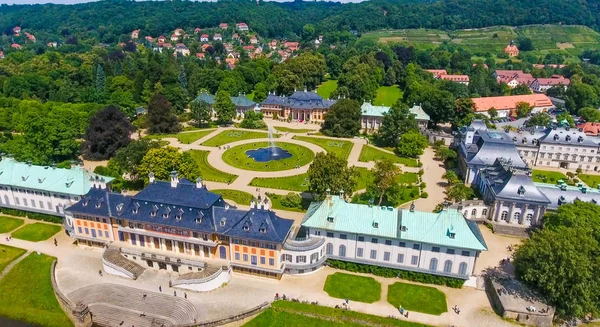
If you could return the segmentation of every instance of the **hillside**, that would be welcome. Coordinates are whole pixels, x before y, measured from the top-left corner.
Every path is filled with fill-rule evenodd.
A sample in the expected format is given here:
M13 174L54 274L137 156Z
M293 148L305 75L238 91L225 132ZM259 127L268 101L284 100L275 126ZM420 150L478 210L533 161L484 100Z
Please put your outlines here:
M449 32L433 29L410 29L377 31L364 34L362 39L391 43L401 43L411 45L421 49L432 48L444 42L449 42L457 45L474 54L490 53L495 54L502 51L511 40L516 40L520 37L526 37L532 40L535 49L534 54L544 54L552 52L563 53L567 55L576 56L588 49L600 49L600 34L587 26L545 25L529 25L518 27L499 26L486 28L458 30Z

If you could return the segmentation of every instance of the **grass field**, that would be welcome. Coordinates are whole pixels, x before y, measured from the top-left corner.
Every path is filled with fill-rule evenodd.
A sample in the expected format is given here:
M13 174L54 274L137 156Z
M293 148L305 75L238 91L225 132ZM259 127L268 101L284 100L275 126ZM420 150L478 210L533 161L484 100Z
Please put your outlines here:
M180 142L184 144L190 144L214 131L214 129L203 129L201 130L196 130L194 131L175 134L160 134L149 135L148 138L158 139L171 138L176 138Z
M208 140L201 144L203 145L216 147L233 142L243 140L252 139L267 138L268 134L265 132L252 131L236 130L227 130L220 133ZM274 135L274 137L279 137L278 135Z
M231 174L223 172L215 168L208 163L207 158L209 151L195 150L189 150L191 156L195 159L199 166L201 174L202 179L207 181L224 182L233 182L238 176Z
M405 166L410 167L418 167L417 159L400 157L394 154L383 151L371 146L365 145L362 149L359 158L359 162L364 162L375 161L383 159L388 159L396 163L399 163Z
M355 167L355 168L359 175L355 189L355 191L362 190L366 188L373 179L374 178L373 171L363 167ZM408 172L398 175L397 183L408 184L416 184L418 181L418 175L415 173Z
M16 248L11 246L4 245L0 245L0 273L5 269L7 265L15 259L19 257L24 254L26 250L20 248Z
M308 176L305 172L303 174L286 177L268 178L253 178L249 185L253 186L294 191L303 192L308 190Z
M352 148L353 143L348 141L329 139L300 136L294 136L293 139L307 142L312 143L321 147L329 153L333 153L342 158L347 160Z
M583 183L587 184L589 187L593 188L597 188L600 183L600 175L582 174L578 174L576 178L580 179Z
M34 252L29 255L11 269L5 277L0 282L0 316L4 316L11 319L23 321L33 324L48 327L59 327L72 326L72 323L62 310L53 292L50 274L51 264L54 258L46 255L39 255Z
M338 81L336 80L328 80L319 85L318 87L316 93L325 99L329 99L331 93L335 91L336 90L338 85Z
M358 302L371 303L378 301L380 299L381 291L381 284L371 277L366 277L342 273L338 272L328 276L324 286L324 290L329 296L342 299L347 299Z
M561 173L562 172L549 171L534 169L533 168L533 172L532 177L534 182L536 182L554 184L559 180L562 180L567 183L571 183L567 177L567 176Z
M0 233L6 233L11 231L22 225L23 225L24 221L23 219L14 218L5 216L0 216Z
M430 287L404 283L400 282L397 282L389 286L388 291L387 301L398 309L401 305L405 310L420 312L428 314L439 315L447 311L446 297L444 293L434 287Z
M391 86L380 86L377 90L376 98L373 103L374 105L391 107L401 98L403 93L397 85Z
M289 211L301 212L305 212L310 204L312 202L308 199L302 198L302 204L300 208L287 207L282 205L281 202L281 198L284 196L277 194L269 194L268 197L269 197L272 209L276 210L277 209Z
M59 225L55 225L43 223L32 223L34 224L29 224L22 227L11 234L12 237L28 241L37 242L47 240L61 230L61 228Z
M253 196L249 193L242 191L237 190L221 189L217 189L215 190L211 190L211 192L222 195L223 198L226 199L233 201L240 205L250 205L251 200Z
M304 133L315 132L315 130L313 129L299 129L284 127L280 126L276 126L274 127L277 131L285 133L287 132L292 133Z
M269 308L252 320L244 325L246 327L261 327L265 326L280 327L306 327L310 326L329 327L337 326L344 327L363 327L367 326L394 327L432 327L430 326L399 319L394 319L361 313L350 310L349 311L322 306L288 301L275 301Z
M288 158L277 160L272 160L268 162L258 162L248 156L245 152L249 150L254 150L260 148L265 148L269 146L269 142L255 142L236 146L225 151L222 156L223 161L231 166L246 170L261 171L275 171L292 169L297 166L303 166L309 163L314 159L314 155L313 151L305 147L294 144L282 142L277 142L277 146L289 152L292 156Z

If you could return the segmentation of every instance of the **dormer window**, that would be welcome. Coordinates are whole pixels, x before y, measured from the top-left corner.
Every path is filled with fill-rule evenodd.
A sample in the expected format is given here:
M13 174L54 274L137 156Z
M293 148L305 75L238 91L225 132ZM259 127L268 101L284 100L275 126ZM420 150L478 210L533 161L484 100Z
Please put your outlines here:
M454 239L455 239L455 233L451 232L450 234L449 232L449 238Z
M28 178L28 176L22 176L22 181L26 181Z
M137 202L135 202L133 206L132 211L135 215L136 214L139 212L140 204Z
M169 217L171 211L172 210L168 207L167 206L163 212L163 215L162 215L164 219L170 218Z
M196 217L195 220L196 223L202 223L202 218L200 217Z
M45 179L46 178L38 178L38 182L41 183L43 183Z
M333 223L334 219L334 217L330 217L332 216L328 217L327 218L327 222Z
M97 209L101 208L103 201L104 203L104 199L103 197L99 199L98 200L95 205L96 210Z
M157 205L153 205L152 208L151 214L150 212L151 217L156 217L158 209L158 206Z
M518 192L518 195L524 195L526 190L525 189L522 185L518 188L517 194Z
M179 210L178 208L178 211L176 215L176 218L177 220L181 220L184 213L184 210L180 208Z
M249 224L245 224L243 227L244 232L245 231L249 231L250 227Z
M90 199L89 197L85 197L83 200L82 204L85 208L89 203Z
M401 231L406 232L408 230L406 226L401 226L400 229Z
M378 222L373 222L373 224L372 224L374 228L378 228Z
M227 219L225 218L221 218L220 222L220 226L225 226L226 224Z
M117 212L120 213L123 211L124 205L125 204L121 203L117 205L116 208Z

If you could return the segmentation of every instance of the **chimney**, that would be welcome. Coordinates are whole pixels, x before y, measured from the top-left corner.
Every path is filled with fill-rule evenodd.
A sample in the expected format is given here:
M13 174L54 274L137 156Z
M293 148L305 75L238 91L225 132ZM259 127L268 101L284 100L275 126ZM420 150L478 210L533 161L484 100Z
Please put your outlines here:
M172 171L170 175L171 185L172 188L176 188L178 184L178 176L177 171Z
M415 208L415 206L414 201L413 201L410 206L410 212L414 212Z
M149 183L154 183L155 179L155 176L153 172L150 172L148 175L149 179Z
M252 198L250 203L250 207L251 209L255 208L255 205L254 198Z
M264 199L263 208L265 210L269 210L269 202L267 198Z
M200 188L199 189L203 187L202 180L199 176L196 180L196 188Z

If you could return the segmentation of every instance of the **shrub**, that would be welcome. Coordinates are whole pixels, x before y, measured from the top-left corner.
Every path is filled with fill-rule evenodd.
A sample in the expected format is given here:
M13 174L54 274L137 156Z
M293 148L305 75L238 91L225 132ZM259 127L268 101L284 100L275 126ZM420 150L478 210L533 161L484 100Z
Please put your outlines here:
M568 172L566 173L567 177L572 178L576 175L575 174L571 172Z
M465 281L461 279L434 275L423 273L390 268L342 261L338 260L328 259L327 264L331 267L338 269L346 270L351 272L368 273L382 277L391 278L395 277L411 281L428 284L443 285L454 288L462 288Z
M422 167L423 165L423 164L420 160L417 165L417 167Z
M418 172L418 175L421 176L424 174L424 170L422 169L421 168Z
M428 193L426 192L422 192L420 196L422 198L428 198Z
M420 184L420 188L423 189L425 189L426 188L426 184L427 183L423 182Z
M281 197L281 202L280 200L281 205L285 207L294 208L301 207L302 203L302 197L298 194L291 192L286 195Z
M580 182L580 180L576 178L574 178L573 180L573 184L574 183L576 184Z
M39 220L49 222L61 224L63 219L60 217L46 214L31 212L8 208L0 208L2 213L13 216L24 217L35 220Z

